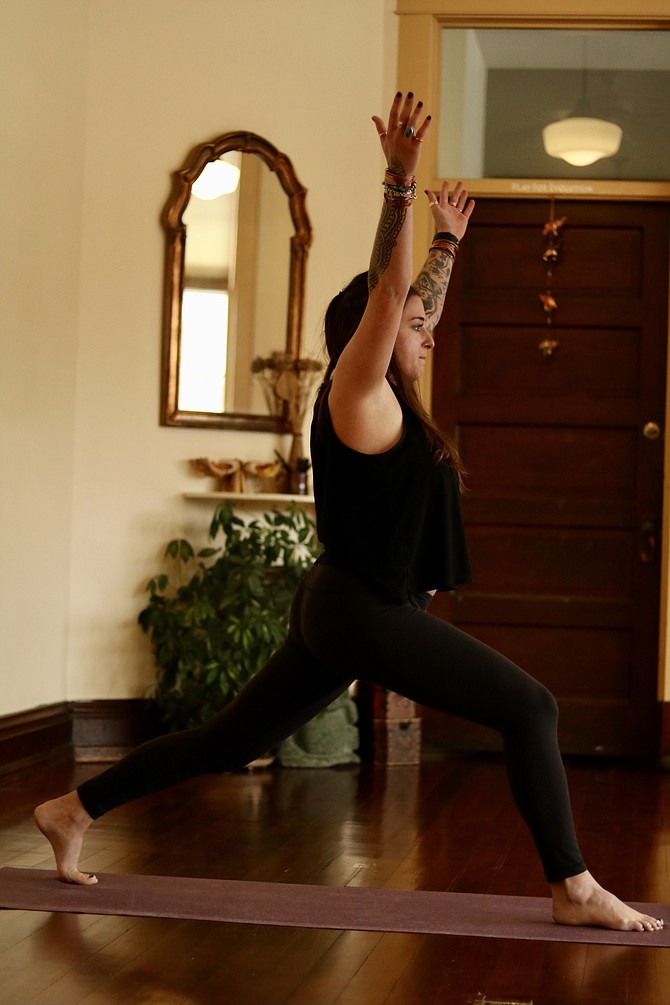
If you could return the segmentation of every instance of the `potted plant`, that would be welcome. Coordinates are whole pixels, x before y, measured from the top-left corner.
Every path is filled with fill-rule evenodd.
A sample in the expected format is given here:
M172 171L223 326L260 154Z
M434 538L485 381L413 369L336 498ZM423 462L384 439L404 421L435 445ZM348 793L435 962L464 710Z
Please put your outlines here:
M235 515L232 504L228 501L216 509L208 534L213 543L222 536L224 541L196 552L186 539L171 540L165 554L173 566L173 577L161 572L148 582L149 602L139 615L140 626L151 638L159 676L153 696L162 721L168 729L181 729L201 724L230 701L285 640L291 598L304 571L311 565L319 550L314 522L305 512L294 506L264 514L247 523Z

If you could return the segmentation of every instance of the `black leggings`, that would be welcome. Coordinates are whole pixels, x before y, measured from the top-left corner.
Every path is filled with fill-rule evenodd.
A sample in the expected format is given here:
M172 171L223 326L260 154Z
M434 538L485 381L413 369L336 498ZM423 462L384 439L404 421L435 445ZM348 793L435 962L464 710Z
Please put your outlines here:
M318 563L305 577L294 596L288 639L231 703L202 726L152 739L77 789L83 806L94 819L127 801L164 789L193 776L240 768L277 745L326 706L356 679L367 680L422 704L493 728L502 734L509 780L515 801L533 836L548 880L553 883L586 870L575 836L564 768L557 744L557 705L551 694L538 682L494 650L413 604L388 603L350 573Z

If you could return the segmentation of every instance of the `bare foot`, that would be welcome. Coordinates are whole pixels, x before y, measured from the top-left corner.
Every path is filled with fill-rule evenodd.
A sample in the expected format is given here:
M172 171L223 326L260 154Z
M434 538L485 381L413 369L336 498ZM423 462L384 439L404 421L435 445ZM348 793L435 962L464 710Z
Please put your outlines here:
M641 913L626 904L600 886L588 871L551 885L553 901L553 917L557 923L576 926L592 926L624 931L658 931L664 927L664 921Z
M37 807L33 814L37 827L52 845L59 879L68 883L83 885L91 885L97 883L97 876L79 871L78 865L84 833L93 821L82 805L76 792L74 791L63 796L46 802Z

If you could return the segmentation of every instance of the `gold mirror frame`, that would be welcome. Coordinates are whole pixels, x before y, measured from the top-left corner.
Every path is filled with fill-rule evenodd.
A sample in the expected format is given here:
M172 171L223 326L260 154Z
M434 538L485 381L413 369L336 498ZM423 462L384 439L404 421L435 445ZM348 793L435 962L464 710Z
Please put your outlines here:
M166 235L164 285L161 379L161 425L170 426L245 430L282 433L289 431L285 417L252 413L183 411L178 408L178 388L186 232L183 216L190 199L192 186L208 163L231 151L258 155L277 177L288 199L289 210L294 229L290 242L289 287L285 352L299 358L301 347L307 258L312 239L312 231L306 208L306 190L299 181L290 159L262 137L250 132L239 131L228 133L192 148L182 168L172 174L172 189L161 216L161 223Z

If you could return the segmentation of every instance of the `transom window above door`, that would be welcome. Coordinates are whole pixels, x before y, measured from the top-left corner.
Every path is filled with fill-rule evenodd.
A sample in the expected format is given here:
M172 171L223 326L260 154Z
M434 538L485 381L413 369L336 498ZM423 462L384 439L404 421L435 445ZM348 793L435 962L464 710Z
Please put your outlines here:
M446 178L533 178L656 181L670 181L670 32L637 30L508 29L467 27L442 29L438 176Z

